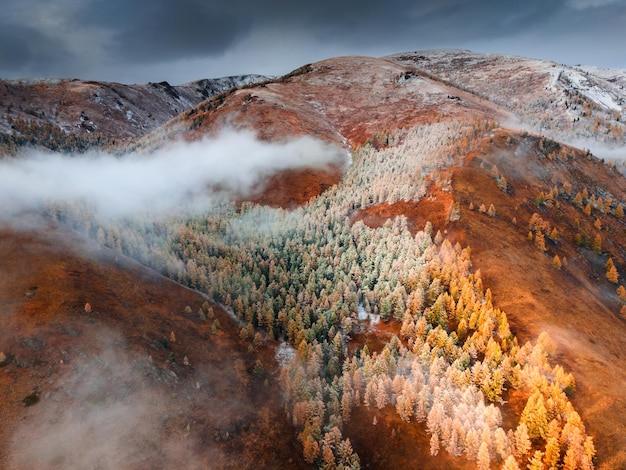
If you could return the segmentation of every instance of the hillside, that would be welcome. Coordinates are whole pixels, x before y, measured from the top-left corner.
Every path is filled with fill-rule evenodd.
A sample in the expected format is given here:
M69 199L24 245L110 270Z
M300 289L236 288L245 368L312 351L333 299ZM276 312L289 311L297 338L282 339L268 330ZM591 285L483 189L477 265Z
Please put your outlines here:
M228 421L236 436L205 449L218 454L217 468L260 466L344 468L543 468L620 468L626 466L626 402L621 389L626 379L620 360L626 345L626 292L623 287L626 274L626 181L618 167L568 143L582 140L602 148L623 146L625 106L620 71L574 68L528 59L451 50L400 54L386 58L342 57L309 64L273 81L221 93L197 104L122 147L149 158L176 141L186 142L180 151L219 142L225 128L245 153L243 130L253 130L267 154L293 148L293 161L264 169L265 183L192 213L180 210L158 220L142 218L104 219L83 201L52 203L47 211L62 234L72 226L71 242L50 241L38 232L3 231L0 258L8 273L0 287L14 334L2 338L7 373L20 392L5 404L10 411L2 429L6 436L24 436L13 429L18 420L37 427L45 405L52 408L62 367L41 358L69 350L71 340L93 351L103 348L93 337L101 326L109 330L131 370L149 353L155 372L132 380L128 392L163 390L182 417L153 439L187 443L204 463L205 432L226 427L214 413L236 402L249 407L250 435ZM201 380L214 374L232 386L217 393L208 409ZM44 298L41 283L58 275L58 263L74 268L51 288L62 301ZM303 165L298 144L330 154ZM220 327L201 319L204 296L209 298ZM233 154L226 166L243 170L255 156ZM11 462L34 455L11 447L2 454ZM228 182L209 179L204 191L219 195ZM40 402L20 409L20 397L35 391ZM268 442L281 443L273 461L266 455ZM113 412L125 397L112 392ZM25 247L25 257L15 255L17 245ZM78 397L71 409L92 398ZM177 282L165 281L144 265ZM31 305L42 297L49 303Z
M601 468L618 468L624 465L626 443L624 439L626 406L622 391L626 376L622 364L626 318L614 285L607 280L605 265L610 257L620 268L620 275L624 272L626 249L626 223L612 210L607 210L601 199L626 200L626 180L614 170L576 149L564 147L555 155L556 148L548 151L537 136L500 131L478 151L468 156L464 166L453 170L453 189L462 209L461 219L452 232L462 243L471 246L475 266L481 270L485 284L491 287L495 300L507 313L513 329L520 338L531 338L546 330L557 345L558 361L575 375L578 390L572 399L596 440ZM533 217L542 224L546 242L545 249L534 240L528 240ZM497 215L492 219L467 210L472 201L476 209L482 204L495 204ZM505 195L493 178L493 167L508 183ZM582 206L575 202L576 194L585 192L585 187L590 195ZM548 194L557 187L554 199L541 201L540 193ZM554 256L567 262L561 268L555 265ZM586 215L584 210L587 203L591 203L591 215ZM601 242L597 250L592 245L597 236ZM590 200L601 200L598 205ZM584 240L577 241L581 233Z
M94 145L104 146L144 135L191 107L212 96L231 88L266 80L266 76L244 75L214 79L205 79L174 86L166 82L132 85L67 79L51 80L0 80L0 151L13 153L17 146L25 144L36 145L61 151L78 151Z
M543 132L559 140L587 147L591 146L606 150L606 146L618 150L617 155L624 157L623 150L626 132L626 91L624 87L624 71L593 68L570 67L557 63L496 54L483 54L460 50L427 50L390 56L391 61L450 84L496 103L513 112L520 121L538 132Z
M512 114L494 104L440 82L415 74L409 69L386 60L366 57L340 57L304 66L274 81L266 83L260 87L237 90L225 98L221 96L198 105L139 141L139 145L151 148L176 137L195 139L227 124L256 130L261 139L283 139L290 136L309 135L341 145L359 146L370 140L383 144L388 134L400 129L408 129L423 123L467 119L512 119Z
M448 175L451 185L449 194L433 187L425 199L414 204L398 203L367 208L360 217L370 226L382 225L386 217L406 215L408 227L419 228L428 217L449 239L471 247L474 267L480 269L485 286L491 289L496 304L506 311L513 330L521 340L530 340L546 330L557 345L557 360L575 375L578 391L572 398L596 440L601 468L620 468L625 459L623 435L626 425L621 418L626 412L622 389L626 376L619 360L623 354L626 320L615 287L605 277L605 265L609 257L622 267L626 253L625 221L596 203L588 216L584 212L584 206L599 195L625 201L626 182L619 173L577 149L561 147L557 156L545 147L540 136L499 128L463 160L462 164L450 168ZM529 240L529 232L533 233L532 220L538 220L546 243L541 248L535 239ZM451 222L446 218L453 200L460 208L459 220ZM587 188L590 196L578 206L573 199ZM602 243L597 252L591 248L592 239L599 235ZM495 216L488 216L486 208L494 204ZM575 237L582 233L587 241L581 244ZM540 194L548 195L552 190L556 196L539 199ZM554 256L559 257L559 266L555 265Z
M100 247L68 229L47 223L44 231L14 231L6 227L0 228L0 296L2 321L0 375L0 467L7 469L38 468L162 468L175 466L184 460L186 468L306 468L293 459L293 447L298 445L290 425L283 419L273 343L261 347L259 354L248 353L238 336L238 328L219 306L207 303L203 296L166 279L123 256Z

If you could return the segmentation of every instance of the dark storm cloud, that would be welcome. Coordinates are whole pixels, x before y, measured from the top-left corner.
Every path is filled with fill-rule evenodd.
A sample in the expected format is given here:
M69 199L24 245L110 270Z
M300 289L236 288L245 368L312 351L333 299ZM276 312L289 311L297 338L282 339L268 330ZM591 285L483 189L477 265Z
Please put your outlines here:
M47 37L39 31L25 25L8 23L0 15L0 78L7 69L19 69L24 70L39 69L54 70L57 66L66 62L68 58L63 46L60 42Z
M207 77L207 64L219 65L229 72L238 64L241 72L282 73L303 63L339 53L372 55L435 47L453 47L468 48L486 44L492 51L502 44L501 52L516 52L531 56L541 56L542 44L566 57L571 46L563 37L580 45L575 52L584 61L586 56L593 57L593 48L601 48L606 57L617 56L616 66L624 62L622 48L614 43L626 42L624 28L626 0L531 0L523 2L508 2L500 0L441 0L437 2L421 0L319 0L302 2L290 0L238 0L234 1L192 0L17 0L0 3L0 75L25 73L45 76L69 74L127 78L138 76L140 71L178 77L193 73L199 70ZM264 68L242 70L246 65ZM187 76L189 80L201 76ZM196 69L190 70L192 61Z
M200 0L178 0L174 2L167 0L96 0L84 5L75 15L74 19L81 24L110 30L113 32L111 48L115 55L129 61L151 61L218 53L229 47L236 38L250 28L250 19L246 12L239 10L234 2L215 2Z

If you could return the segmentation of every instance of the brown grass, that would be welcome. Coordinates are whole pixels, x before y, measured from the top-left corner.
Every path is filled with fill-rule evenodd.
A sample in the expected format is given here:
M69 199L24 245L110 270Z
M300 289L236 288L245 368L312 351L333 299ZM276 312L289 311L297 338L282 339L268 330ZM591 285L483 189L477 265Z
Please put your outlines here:
M213 306L221 326L213 335L212 320L201 321L196 313L204 301L203 297L164 278L124 257L96 247L65 229L50 226L39 232L14 232L6 228L0 230L0 254L2 274L0 281L1 318L0 349L8 358L0 369L0 468L20 468L20 450L38 445L38 436L31 423L62 421L66 414L85 406L84 398L72 392L70 385L84 362L111 352L127 360L126 366L148 372L130 375L124 383L135 406L142 407L144 394L158 398L160 405L147 413L154 418L169 416L168 420L150 432L155 441L146 440L133 452L144 457L138 468L156 468L162 465L179 465L181 461L163 449L175 445L191 466L194 461L201 468L307 468L301 462L300 446L295 437L295 431L286 421L282 408L273 344L267 344L258 354L247 352L247 344L238 338L239 328L219 306ZM23 407L23 399L34 393L41 399L31 407ZM258 357L266 372L260 378L252 372ZM177 340L165 348L162 341L173 331ZM121 385L116 382L101 392L108 397ZM93 307L90 313L85 312L86 301ZM105 348L102 343L106 337L113 338ZM188 304L192 309L191 315L183 311ZM187 367L183 362L185 355L190 363Z
M443 191L435 184L432 183L425 196L418 201L399 201L392 204L384 203L371 206L363 210L359 210L353 217L353 222L362 221L366 225L372 228L382 227L386 221L394 218L400 215L404 215L407 219L407 227L413 234L421 230L429 220L432 223L434 231L440 230L443 234L448 224L448 216L451 205L454 201L452 196L448 191Z
M343 171L340 165L336 164L321 168L309 168L285 170L270 177L261 190L252 195L250 201L259 204L290 209L306 203L314 197L319 195L331 186L337 184L343 175Z

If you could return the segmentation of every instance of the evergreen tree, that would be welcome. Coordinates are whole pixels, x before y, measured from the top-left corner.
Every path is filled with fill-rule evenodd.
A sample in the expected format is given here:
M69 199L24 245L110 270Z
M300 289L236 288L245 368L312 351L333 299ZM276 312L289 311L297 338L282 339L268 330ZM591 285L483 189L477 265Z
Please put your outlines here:
M617 269L614 264L612 258L609 258L606 264L606 277L609 282L616 284L618 283L618 279L619 277Z
M490 466L490 459L489 450L488 446L486 442L482 442L479 448L477 456L477 470L489 470Z
M544 234L540 231L539 231L535 233L535 245L539 250L543 252L547 251L547 247L545 241Z
M519 466L513 456L508 456L506 459L502 468L502 470L519 470Z

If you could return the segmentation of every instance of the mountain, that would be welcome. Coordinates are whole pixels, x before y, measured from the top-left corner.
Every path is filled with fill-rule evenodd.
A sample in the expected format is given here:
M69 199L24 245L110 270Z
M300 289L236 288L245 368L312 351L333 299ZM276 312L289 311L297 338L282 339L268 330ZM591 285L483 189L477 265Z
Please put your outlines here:
M259 75L243 75L214 79L205 79L174 86L166 82L130 85L71 79L45 80L0 80L0 133L4 147L13 152L16 146L27 144L41 145L56 150L79 150L95 144L109 145L114 141L123 141L144 135L189 108L214 95L234 87L244 86L269 79Z
M460 50L429 50L390 56L391 61L468 91L502 106L511 111L523 122L538 132L544 132L560 140L622 147L626 130L624 110L626 104L625 71L600 69L591 67L571 67L561 64L519 57L496 54L483 54Z
M178 135L191 139L204 135L208 130L228 123L254 129L262 139L279 139L295 135L312 135L340 145L361 145L367 140L398 129L407 129L421 123L466 118L505 119L513 116L499 106L441 82L414 73L409 69L386 60L366 57L340 57L304 66L277 80L268 82L259 87L235 90L225 99L221 97L203 102L139 141L148 145L152 138L166 136L166 140Z
M564 65L518 57L453 50L433 50L399 54L383 58L339 57L305 65L282 77L249 86L232 87L180 112L150 132L139 133L116 148L118 155L134 151L148 159L175 142L187 142L180 152L220 141L224 128L242 152L248 150L245 131L254 131L267 158L290 144L294 163L264 170L262 184L190 215L181 211L160 220L103 220L78 201L47 207L49 229L64 235L49 240L41 228L23 232L8 226L0 234L5 282L0 287L12 332L1 337L6 383L21 384L6 403L2 430L12 443L1 450L6 462L17 462L14 441L26 438L63 393L75 398L68 411L94 400L124 404L123 398L108 390L97 396L62 385L64 368L48 357L81 364L81 346L92 352L103 348L92 338L100 328L110 331L123 363L133 369L150 355L147 377L130 375L128 391L140 404L151 401L136 390L155 390L171 396L172 434L143 437L141 450L160 442L188 442L202 466L211 457L200 449L210 435L218 437L207 451L221 456L215 467L244 466L255 460L267 468L309 465L327 468L523 468L621 468L626 466L626 401L622 392L626 375L621 363L626 339L626 220L626 180L621 172L626 112L624 72ZM319 162L297 163L306 148L332 154ZM249 434L238 421L233 399L246 406ZM269 441L281 444L273 460L265 454ZM175 461L181 448L164 446L164 455ZM204 190L218 194L228 184L211 182ZM49 285L61 265L66 271L62 282ZM209 305L222 327L206 320ZM216 373L230 388L210 382ZM21 407L33 393L40 402ZM232 439L222 439L224 429L234 430ZM214 416L221 407L226 425ZM288 419L279 418L281 404Z

